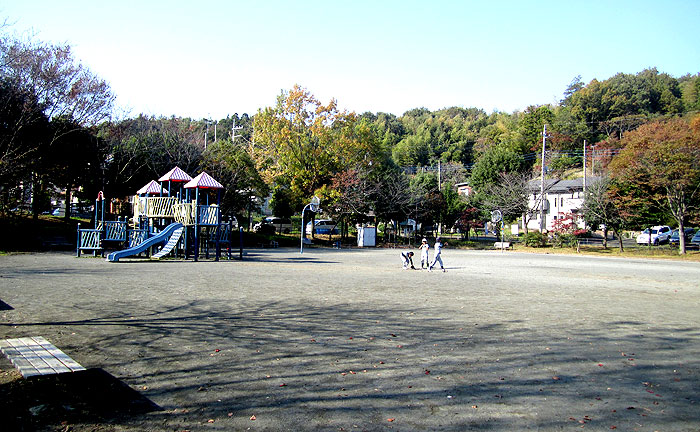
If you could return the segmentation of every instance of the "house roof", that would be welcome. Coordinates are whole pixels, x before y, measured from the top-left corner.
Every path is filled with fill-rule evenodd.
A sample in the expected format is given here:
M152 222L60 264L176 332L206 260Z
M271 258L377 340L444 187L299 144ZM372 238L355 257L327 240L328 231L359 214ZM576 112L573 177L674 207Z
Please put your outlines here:
M190 176L180 168L176 166L158 180L162 182L166 181L177 182L188 182L192 180L192 177Z
M583 177L579 178L567 180L551 179L545 179L545 192L550 193L569 193L573 191L579 191L583 190ZM528 184L531 191L536 191L540 190L540 180L536 179L530 181ZM588 185L593 184L601 178L599 177L588 177L586 180Z
M157 195L164 194L168 195L168 191L162 188L155 180L151 180L150 182L137 191L137 195L141 195L145 194L150 195L159 194Z
M190 189L191 188L210 188L221 189L224 187L219 182L214 179L205 172L203 172L197 176L184 185L184 188Z
M528 188L532 191L539 191L541 187L541 180L539 179L533 179L528 182ZM545 179L544 181L544 185L545 191L546 191L550 190L553 185L559 181L558 179Z

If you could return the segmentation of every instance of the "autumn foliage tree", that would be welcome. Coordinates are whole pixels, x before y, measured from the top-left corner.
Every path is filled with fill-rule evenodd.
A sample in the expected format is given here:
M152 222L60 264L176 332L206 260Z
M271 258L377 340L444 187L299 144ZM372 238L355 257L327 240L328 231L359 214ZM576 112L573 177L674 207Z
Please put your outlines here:
M335 99L324 105L307 90L295 84L293 89L278 96L276 107L268 107L259 111L254 120L254 129L253 141L249 149L251 155L264 180L269 184L287 184L296 200L302 200L308 198L318 189L325 185L329 185L334 175L346 169L351 168L371 151L371 144L362 139L362 131L357 128L357 115L339 110Z
M696 116L690 121L680 118L658 121L646 124L623 136L622 143L625 147L610 165L611 175L619 190L623 192L619 196L627 213L632 215L652 206L669 212L678 224L679 232L683 231L689 219L698 217L700 194L700 116ZM680 253L685 254L685 237L680 235Z

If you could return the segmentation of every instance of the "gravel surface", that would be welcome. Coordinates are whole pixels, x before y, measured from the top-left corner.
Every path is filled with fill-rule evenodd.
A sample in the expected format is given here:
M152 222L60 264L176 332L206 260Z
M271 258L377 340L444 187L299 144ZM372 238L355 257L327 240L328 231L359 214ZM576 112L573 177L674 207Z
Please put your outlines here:
M125 259L118 263L61 253L21 254L0 257L0 339L41 335L90 370L82 373L23 380L5 357L0 358L0 415L14 430L204 430L324 430L477 431L552 430L700 431L700 264L671 261L455 250L447 248L442 253L447 271L401 270L400 249L306 249L302 256L297 249L249 250L244 261L196 262Z

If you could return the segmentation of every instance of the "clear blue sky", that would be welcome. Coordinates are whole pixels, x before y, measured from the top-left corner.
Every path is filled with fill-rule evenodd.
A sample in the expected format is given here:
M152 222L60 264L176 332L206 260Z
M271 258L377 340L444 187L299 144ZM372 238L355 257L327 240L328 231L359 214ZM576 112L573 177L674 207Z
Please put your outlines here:
M299 1L188 1L168 0L72 1L0 0L0 15L13 24L9 31L23 33L31 30L40 41L71 44L77 58L112 86L119 104L131 117L140 114L222 118L234 113L255 113L260 108L274 105L279 92L300 83L324 103L335 97L341 109L358 112L389 112L399 115L412 108L425 107L433 110L451 106L473 107L510 112L535 104L556 103L574 77L581 74L583 82L606 79L618 72L636 73L650 66L677 77L700 72L700 0L572 1Z

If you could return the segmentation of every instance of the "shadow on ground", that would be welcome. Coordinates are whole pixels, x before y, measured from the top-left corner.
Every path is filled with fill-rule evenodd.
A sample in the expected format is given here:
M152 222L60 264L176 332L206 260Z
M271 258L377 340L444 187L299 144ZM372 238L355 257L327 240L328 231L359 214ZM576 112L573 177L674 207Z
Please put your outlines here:
M32 377L28 379L20 379L0 385L0 416L3 420L3 429L9 431L32 431L51 425L55 426L62 425L118 422L128 417L161 410L156 404L102 369L89 369L84 371L64 374Z
M373 430L518 430L524 427L550 431L584 424L597 430L647 428L666 430L691 430L700 423L698 329L654 326L643 320L609 322L589 328L561 328L558 324L537 326L521 321L477 322L467 311L460 317L442 315L429 308L409 309L369 304L298 305L282 302L225 304L202 300L146 311L142 305L121 302L111 309L125 311L77 321L10 323L22 332L49 335L59 329L77 332L85 341L84 347L63 347L83 364L96 364L122 378L133 388L145 388L144 395L158 403L164 414L158 418L143 414L159 408L133 390L127 391L105 371L91 371L95 379L77 377L81 385L92 385L75 399L64 389L81 387L66 382L71 377L55 377L56 382L14 382L2 388L5 413L19 400L41 413L20 419L21 425L40 417L42 422L101 420L115 415L125 423L156 430L190 429L199 425L225 430L249 427L253 415L256 427L273 430L353 430L353 426ZM125 392L114 412L102 405L113 397L91 398L106 387ZM42 401L40 389L66 398L70 410ZM81 306L88 314L92 305Z

